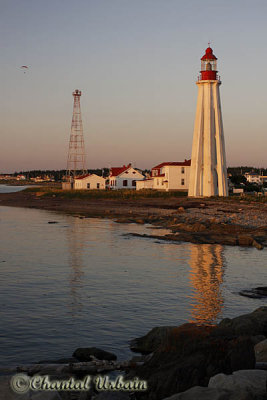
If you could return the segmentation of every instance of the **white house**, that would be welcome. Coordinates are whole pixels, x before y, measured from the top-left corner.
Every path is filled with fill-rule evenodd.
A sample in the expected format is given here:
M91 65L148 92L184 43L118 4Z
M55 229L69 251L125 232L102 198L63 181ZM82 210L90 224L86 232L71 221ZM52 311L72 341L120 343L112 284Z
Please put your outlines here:
M191 160L186 160L183 162L164 162L152 168L151 173L151 177L147 178L141 182L137 182L137 190L144 189L151 189L167 191L182 190L186 191L189 187L189 183L190 171Z
M73 188L77 190L90 189L88 190L96 189L101 190L105 189L105 185L106 179L102 177L95 174L87 174L82 176L75 178L74 182L74 186Z
M24 175L17 175L16 180L26 180L26 176Z
M114 167L110 169L109 182L109 188L112 189L136 189L136 185L137 181L143 180L144 178L143 174L138 170L132 167L131 164L126 165L128 166L123 165L123 167Z
M246 172L244 175L249 183L262 184L266 182L267 182L267 177L260 174L252 171L253 172Z

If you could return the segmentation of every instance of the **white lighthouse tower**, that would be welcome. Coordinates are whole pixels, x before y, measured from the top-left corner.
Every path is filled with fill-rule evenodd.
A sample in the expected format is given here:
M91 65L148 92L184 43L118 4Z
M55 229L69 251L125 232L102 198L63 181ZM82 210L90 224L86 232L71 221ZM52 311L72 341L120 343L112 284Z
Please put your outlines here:
M201 60L201 70L199 79L196 83L198 86L198 96L191 159L190 178L188 196L199 197L203 196L207 197L219 195L220 196L228 196L228 190L225 148L219 89L221 83L220 79L217 75L217 60L212 50L209 46Z

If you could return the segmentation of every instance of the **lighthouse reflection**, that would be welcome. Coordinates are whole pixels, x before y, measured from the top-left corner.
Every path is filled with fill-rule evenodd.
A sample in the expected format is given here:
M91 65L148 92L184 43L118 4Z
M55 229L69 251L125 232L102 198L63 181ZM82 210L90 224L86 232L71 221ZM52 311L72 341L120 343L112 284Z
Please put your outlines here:
M191 256L189 262L191 269L189 273L189 278L192 284L193 290L191 297L193 301L191 305L191 318L190 322L196 322L200 324L214 324L221 314L223 307L222 285L225 265L223 253L223 248L221 245L208 244L204 245L191 245Z

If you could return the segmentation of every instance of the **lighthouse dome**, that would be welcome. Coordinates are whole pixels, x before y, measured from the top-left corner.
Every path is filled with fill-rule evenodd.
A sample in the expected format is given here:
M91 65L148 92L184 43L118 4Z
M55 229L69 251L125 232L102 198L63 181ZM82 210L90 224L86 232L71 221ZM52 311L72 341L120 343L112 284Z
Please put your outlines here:
M217 60L216 56L213 53L213 51L211 47L208 47L205 52L205 55L200 59L203 60Z

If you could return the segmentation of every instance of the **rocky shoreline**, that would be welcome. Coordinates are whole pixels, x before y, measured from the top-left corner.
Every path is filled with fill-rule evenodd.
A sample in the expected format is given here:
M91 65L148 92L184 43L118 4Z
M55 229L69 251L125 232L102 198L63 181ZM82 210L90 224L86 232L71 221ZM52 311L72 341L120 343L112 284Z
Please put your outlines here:
M143 235L149 237L166 240L204 244L216 244L254 247L260 250L267 246L267 203L249 202L241 199L191 199L187 197L152 198L123 199L103 198L96 199L76 198L68 198L52 195L44 195L44 192L38 192L20 191L22 192L0 194L0 205L7 206L23 207L68 213L79 218L97 217L102 218L111 218L119 223L128 223L151 224L156 227L169 228L169 234L162 236Z
M266 386L267 378L267 307L260 307L251 313L231 319L227 318L222 320L219 324L213 326L199 325L195 323L187 323L180 326L158 327L151 330L144 337L133 339L130 343L131 350L142 354L128 361L120 362L116 360L116 355L94 348L77 349L70 359L46 361L28 366L21 366L9 371L9 375L0 377L0 387L2 398L6 400L24 400L28 399L39 400L128 400L132 399L141 400L257 400L263 400L267 398ZM48 374L55 379L69 379L74 376L81 381L88 373L95 382L101 380L102 389L91 387L87 390L81 391L31 391L24 395L14 393L9 386L9 382L14 373L23 373L31 376ZM127 389L128 382L146 382L146 390L139 390ZM118 371L116 376L111 376L109 371ZM118 385L118 390L111 386L114 382ZM127 386L121 391L122 382Z

